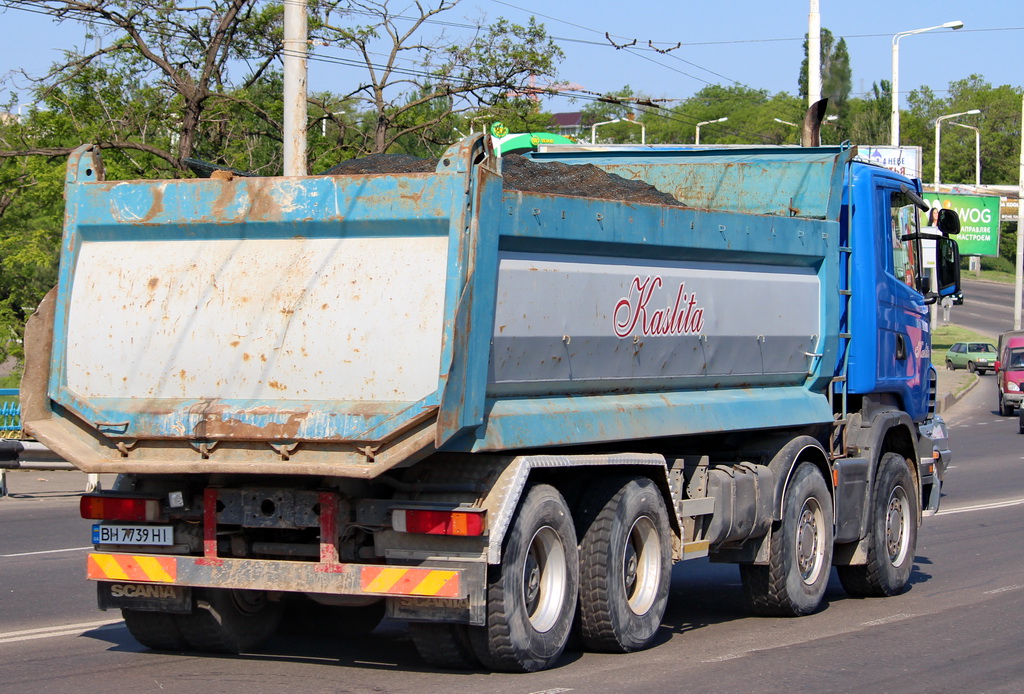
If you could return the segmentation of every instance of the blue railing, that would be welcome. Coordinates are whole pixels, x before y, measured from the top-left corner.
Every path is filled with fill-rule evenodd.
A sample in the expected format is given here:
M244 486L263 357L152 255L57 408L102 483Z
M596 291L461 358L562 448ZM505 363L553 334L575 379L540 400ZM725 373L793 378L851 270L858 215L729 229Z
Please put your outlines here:
M5 399L0 404L0 438L19 438L21 434L20 402L16 399L12 401ZM18 397L19 393L19 389L4 389L0 388L0 398Z

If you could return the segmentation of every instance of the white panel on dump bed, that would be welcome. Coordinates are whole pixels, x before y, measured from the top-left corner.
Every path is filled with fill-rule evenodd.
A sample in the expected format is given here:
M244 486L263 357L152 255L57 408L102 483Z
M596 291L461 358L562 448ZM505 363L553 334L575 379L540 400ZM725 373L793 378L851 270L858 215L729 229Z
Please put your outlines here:
M84 242L78 259L69 311L66 359L68 387L82 397L220 399L416 401L437 390L440 357L448 241L446 236L387 237L122 241Z

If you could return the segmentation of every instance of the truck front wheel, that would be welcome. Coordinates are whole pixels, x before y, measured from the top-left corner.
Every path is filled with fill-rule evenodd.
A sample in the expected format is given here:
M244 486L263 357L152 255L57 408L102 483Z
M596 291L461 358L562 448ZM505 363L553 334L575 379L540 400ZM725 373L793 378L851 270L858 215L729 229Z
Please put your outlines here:
M832 501L823 476L813 464L805 462L798 466L785 490L783 519L773 525L770 538L769 564L765 565L739 565L745 594L753 612L766 616L802 616L815 611L822 601L830 573L833 547Z
M881 458L874 488L868 535L867 563L863 565L839 566L837 570L841 583L848 594L858 597L884 597L900 593L909 581L916 551L918 507L916 489L908 465L900 454L888 453Z
M582 535L580 545L580 591L579 614L580 635L585 646L595 651L626 652L642 649L650 643L660 625L667 604L671 570L671 549L669 521L662 495L655 484L648 478L612 478L598 483L585 494L578 516Z
M529 672L550 668L563 653L571 629L578 589L579 569L576 535L569 509L562 495L552 486L541 484L531 488L522 502L505 542L500 566L490 567L486 626L470 628L470 639L475 653L482 663L490 669L514 672Z

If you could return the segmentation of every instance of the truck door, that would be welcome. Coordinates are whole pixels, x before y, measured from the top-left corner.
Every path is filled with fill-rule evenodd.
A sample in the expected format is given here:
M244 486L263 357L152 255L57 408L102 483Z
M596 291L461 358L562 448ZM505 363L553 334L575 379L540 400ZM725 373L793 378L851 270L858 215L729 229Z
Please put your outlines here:
M900 190L883 186L878 193L883 197L880 211L887 216L886 271L883 276L885 287L878 293L880 302L878 345L878 379L886 390L893 390L902 396L905 410L916 418L926 412L928 393L927 375L929 366L931 345L927 310L922 293L924 286L920 240L906 240L906 236L917 235L919 222L917 208L911 199Z

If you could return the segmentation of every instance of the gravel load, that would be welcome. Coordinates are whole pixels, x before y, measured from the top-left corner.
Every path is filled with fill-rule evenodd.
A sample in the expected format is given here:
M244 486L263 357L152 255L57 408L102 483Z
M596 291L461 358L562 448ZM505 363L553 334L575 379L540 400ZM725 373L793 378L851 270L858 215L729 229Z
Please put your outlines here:
M603 170L591 164L571 165L558 162L536 162L519 155L510 155L502 158L503 189L518 191L641 203L680 206L684 205L671 196L642 181L630 180ZM402 154L374 154L362 158L347 160L324 172L324 175L348 175L402 173L433 173L438 165L438 159L424 159Z

